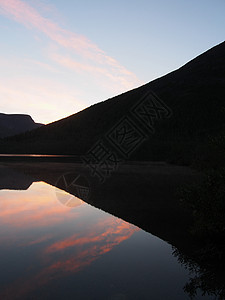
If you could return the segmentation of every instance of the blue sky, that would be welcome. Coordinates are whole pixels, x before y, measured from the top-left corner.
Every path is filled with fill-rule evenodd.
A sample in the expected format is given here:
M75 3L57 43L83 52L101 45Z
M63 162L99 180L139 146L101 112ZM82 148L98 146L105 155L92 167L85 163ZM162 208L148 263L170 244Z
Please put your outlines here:
M174 70L193 58L224 40L225 22L225 0L210 1L206 0L191 1L177 0L160 0L156 1L146 0L116 0L112 1L88 0L81 1L57 0L0 0L0 112L11 113L26 113L31 115L36 122L48 123L75 113L93 104L139 86Z

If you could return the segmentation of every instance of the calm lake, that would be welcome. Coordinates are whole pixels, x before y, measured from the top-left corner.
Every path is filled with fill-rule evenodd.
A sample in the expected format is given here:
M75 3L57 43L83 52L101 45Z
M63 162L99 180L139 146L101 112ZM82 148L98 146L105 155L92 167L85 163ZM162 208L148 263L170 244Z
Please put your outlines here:
M96 208L69 194L43 182L34 182L25 190L0 189L0 299L153 299L190 299L183 289L190 277L189 271L182 266L174 255L172 246L137 227ZM195 299L211 299L208 297L202 297L200 293Z

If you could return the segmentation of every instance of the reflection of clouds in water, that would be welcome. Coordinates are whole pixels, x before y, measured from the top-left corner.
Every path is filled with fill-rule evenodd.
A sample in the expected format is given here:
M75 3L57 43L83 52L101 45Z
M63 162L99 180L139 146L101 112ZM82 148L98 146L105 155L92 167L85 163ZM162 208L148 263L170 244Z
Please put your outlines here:
M46 183L42 182L33 183L29 189L25 191L0 191L0 224L9 224L12 229L16 228L17 232L19 229L23 230L26 228L33 228L42 227L50 225L58 224L63 222L66 214L67 218L70 219L74 218L74 214L68 214L69 209L67 206L60 205L55 196L54 189Z
M25 191L8 191L0 192L0 224L7 226L7 239L12 240L15 253L20 249L20 251L27 250L31 251L32 255L31 260L22 258L18 264L21 265L21 277L14 282L10 281L8 285L0 292L0 298L19 299L23 299L28 297L45 286L51 284L55 280L64 278L69 275L74 274L86 268L103 255L109 252L123 241L130 238L135 231L139 230L137 227L94 208L88 205L83 205L81 211L79 208L74 210L59 203L55 195L55 189L49 185L42 182L32 184L29 190ZM74 199L77 204L83 201L63 191L57 191L61 193L62 198L66 196L66 201ZM4 246L6 250L11 247L11 243L4 243L4 237L0 239L0 245ZM63 231L63 236L58 233L62 229L61 225L66 226L68 230ZM57 226L53 232L51 226ZM24 268L30 270L24 273Z
M117 244L130 237L135 231L139 230L137 227L115 217L109 215L106 219L102 220L94 225L91 229L85 232L77 233L67 238L52 244L46 249L46 253L51 253L59 251L68 249L75 246L82 246L96 243L100 243L104 242L107 246L104 250L111 249L111 245Z
M20 300L32 293L41 288L51 283L55 280L60 279L69 275L77 273L90 265L106 253L110 252L113 248L131 237L133 233L139 230L136 226L130 224L122 220L109 215L105 215L105 219L101 220L85 230L81 232L78 229L78 233L64 239L55 242L47 246L43 246L42 251L41 250L42 256L38 258L42 267L39 271L34 268L35 272L30 274L28 278L24 276L8 287L8 291L10 291L10 296L16 295ZM5 294L0 294L1 297Z

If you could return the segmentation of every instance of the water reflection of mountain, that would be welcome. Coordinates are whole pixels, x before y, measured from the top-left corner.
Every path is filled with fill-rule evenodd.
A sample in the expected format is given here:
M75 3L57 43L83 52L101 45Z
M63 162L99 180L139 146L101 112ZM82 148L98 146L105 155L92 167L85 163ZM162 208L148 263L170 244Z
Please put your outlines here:
M23 173L12 170L12 169L2 165L0 165L0 190L4 189L15 190L27 190L30 186L30 185L36 180L32 178Z
M224 246L219 246L224 241L214 241L213 239L209 241L203 241L192 234L190 229L193 224L193 218L189 210L180 205L178 198L176 196L176 190L181 184L195 182L201 179L201 175L185 167L173 166L161 163L147 164L142 166L133 164L120 166L119 170L103 184L99 184L82 165L76 164L59 164L55 163L31 164L28 163L24 164L14 164L15 169L25 174L29 172L32 177L58 187L78 197L82 198L82 192L76 187L81 187L83 192L86 186L86 193L83 193L83 200L93 205L134 224L160 238L168 242L175 247L174 254L182 264L186 265L190 270L197 269L197 273L194 278L190 278L190 282L185 287L186 291L190 296L194 296L197 290L201 290L206 293L213 295L219 299L225 299L224 272ZM87 178L81 182L77 182L76 178Z
M188 168L168 165L163 163L146 165L124 165L103 184L99 184L95 177L91 177L88 169L80 164L40 163L17 163L13 164L14 170L9 170L14 176L5 178L5 187L20 188L27 186L34 181L43 181L64 190L89 203L140 227L177 247L186 249L191 244L189 238L190 236L188 231L192 220L189 211L180 206L176 196L175 198L176 188L181 184L199 180L200 177L198 173L192 171ZM81 181L77 183L76 179L78 176ZM28 174L33 178L28 180ZM20 171L22 173L15 173Z

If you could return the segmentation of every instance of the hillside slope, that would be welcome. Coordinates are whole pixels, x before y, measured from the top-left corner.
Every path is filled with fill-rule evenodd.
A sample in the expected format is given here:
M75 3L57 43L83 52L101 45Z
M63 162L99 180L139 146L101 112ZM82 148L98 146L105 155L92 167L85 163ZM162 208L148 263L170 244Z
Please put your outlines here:
M85 154L94 144L105 137L110 130L123 126L120 121L127 117L134 123L138 131L145 136L145 141L137 144L135 149L128 158L135 159L163 160L168 159L185 160L186 155L189 160L200 144L205 142L208 136L216 135L224 129L225 85L225 41L195 58L177 70L138 88L94 105L80 112L26 134L11 138L2 144L1 151L3 153L9 150L20 153L78 154ZM160 117L157 117L157 110L152 107L161 105ZM135 106L141 101L143 105L135 111ZM110 147L116 149L115 144L111 141ZM149 128L147 122L151 122L153 128ZM145 117L149 119L144 119L144 111L148 113ZM151 99L151 92L155 93ZM125 128L130 125L125 124ZM136 118L142 116L143 118Z

